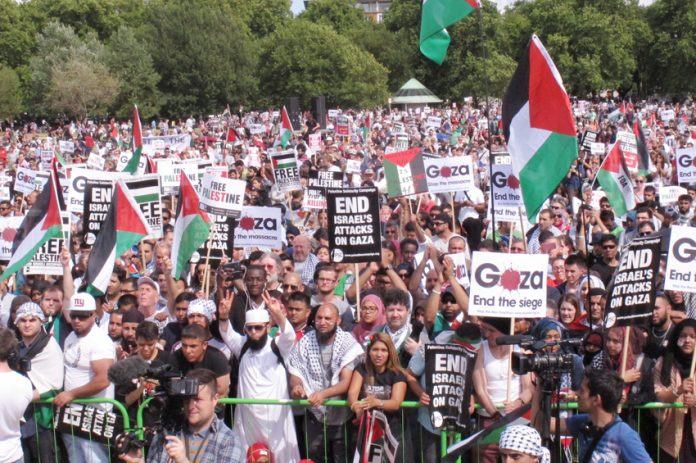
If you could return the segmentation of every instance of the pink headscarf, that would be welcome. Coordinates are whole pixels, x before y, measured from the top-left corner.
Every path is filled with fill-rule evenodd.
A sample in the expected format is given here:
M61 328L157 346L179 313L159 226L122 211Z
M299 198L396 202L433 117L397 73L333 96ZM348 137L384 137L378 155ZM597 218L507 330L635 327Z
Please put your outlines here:
M363 345L367 337L379 327L386 323L385 307L380 297L374 294L370 294L361 299L361 304L368 302L375 304L377 308L376 320L372 323L368 323L361 319L359 323L354 326L352 333L357 342Z

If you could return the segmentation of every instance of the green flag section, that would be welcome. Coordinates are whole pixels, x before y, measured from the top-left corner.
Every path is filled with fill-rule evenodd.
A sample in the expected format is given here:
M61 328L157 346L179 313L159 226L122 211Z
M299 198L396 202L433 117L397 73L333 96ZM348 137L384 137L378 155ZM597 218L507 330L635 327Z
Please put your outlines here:
M123 180L119 180L114 186L111 204L105 220L95 242L89 257L85 278L87 285L87 292L96 296L105 294L113 269L116 258L122 255L152 232L144 215Z
M205 243L209 236L211 228L211 221L207 213L199 209L199 196L186 175L181 175L181 180L177 205L176 221L174 229L174 236L171 254L171 258L173 265L173 278L180 278L194 252Z
M285 106L283 106L281 113L280 142L283 148L286 148L290 142L293 134L293 130L291 122Z
M568 97L559 73L540 40L535 34L530 41L526 52L523 56L507 89L502 108L504 131L512 161L513 172L520 180L523 199L529 220L534 221L543 203L553 192L566 175L573 161L577 158L578 148L575 124Z
M142 153L142 129L137 106L134 106L132 140L132 157L124 168L123 172L134 174L137 172L138 167Z
M480 6L478 0L423 0L421 18L421 24L419 46L421 52L429 59L441 65L444 61L450 41L450 37L446 28L454 24L467 16Z
M620 145L617 141L614 145L604 161L597 174L596 178L604 191L607 198L614 211L617 216L622 216L636 207L634 192L629 172L626 166Z
M0 281L5 280L18 271L31 260L38 250L51 238L62 238L60 210L55 176L51 176L49 180L44 187L36 202L27 213L18 230L13 241L11 258L7 267L0 277Z
M393 153L385 154L383 164L387 182L387 193L389 197L396 197L421 193L429 191L428 190L423 159L420 153L420 148L412 148L412 149Z

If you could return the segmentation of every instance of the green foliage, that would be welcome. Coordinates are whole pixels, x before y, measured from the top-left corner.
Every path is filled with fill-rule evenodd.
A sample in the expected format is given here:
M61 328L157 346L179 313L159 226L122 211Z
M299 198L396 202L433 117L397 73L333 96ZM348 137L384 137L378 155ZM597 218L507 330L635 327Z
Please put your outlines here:
M291 0L228 0L234 14L243 21L253 35L258 38L264 37L273 32L292 17L290 8L291 4Z
M388 96L387 87L387 70L374 57L328 27L301 20L297 20L289 23L264 40L261 46L259 71L261 95L268 97L271 103L278 104L287 96L299 96L304 104L308 104L312 96L325 95L330 106L372 106L384 104Z
M340 34L359 27L363 24L368 22L362 10L356 7L354 0L312 0L305 11L300 14L300 18L317 24L321 24L332 28Z
M4 67L0 67L0 120L5 119L10 119L21 112L22 108L22 104L21 85L20 80L16 72L12 69Z
M0 63L11 67L15 67L27 63L29 58L29 54L34 46L34 30L31 23L22 15L21 6L14 0L0 0Z
M119 86L118 79L112 76L104 64L91 62L74 55L67 61L53 68L51 84L47 97L47 104L52 111L65 114L80 119L92 114L103 114L112 103L117 94Z

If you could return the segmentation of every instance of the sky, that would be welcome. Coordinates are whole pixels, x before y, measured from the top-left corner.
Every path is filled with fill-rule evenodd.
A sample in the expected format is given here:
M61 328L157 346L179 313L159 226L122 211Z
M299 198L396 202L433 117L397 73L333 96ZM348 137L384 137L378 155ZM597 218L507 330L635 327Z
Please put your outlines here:
M304 10L304 0L292 0L292 4L291 8L292 12L296 15L302 11Z

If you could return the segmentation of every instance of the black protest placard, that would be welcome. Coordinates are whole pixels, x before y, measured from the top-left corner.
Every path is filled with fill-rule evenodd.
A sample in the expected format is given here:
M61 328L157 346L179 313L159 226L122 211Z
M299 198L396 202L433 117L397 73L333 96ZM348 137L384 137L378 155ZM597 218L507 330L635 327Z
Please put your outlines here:
M85 183L84 193L83 220L83 232L86 244L93 244L101 229L102 224L105 220L112 201L113 182L109 181L89 180Z
M333 262L355 263L368 262L379 262L381 258L381 249L379 211L378 190L374 186L365 188L335 189L327 189L327 208L329 225L329 245Z
M337 189L341 189L343 182L343 173L332 171L311 171L309 174L308 184L306 190L303 207L307 209L326 209L326 191L328 188Z
M638 237L633 240L621 257L621 262L611 281L608 291L608 298L606 306L605 327L620 326L649 323L655 302L656 284L659 271L660 259L661 237Z
M582 138L582 144L581 142L582 149L589 151L591 150L592 144L596 142L597 140L598 132L587 130L584 134Z
M208 254L208 248L210 248L209 263L212 268L217 269L223 255L231 256L231 252L234 246L234 230L236 223L236 219L220 215L209 214L212 221L212 229L211 238L207 241L197 250L198 256L198 260L192 257L192 262L203 262Z
M467 429L469 414L468 410L472 387L472 377L476 354L461 346L454 344L431 344L425 344L425 389L430 397L429 413L433 427L439 429L443 427L462 431Z
M59 407L54 417L54 430L98 442L107 443L113 440L116 436L122 432L123 428L122 424L115 413L96 406L85 404L71 404L65 407Z

